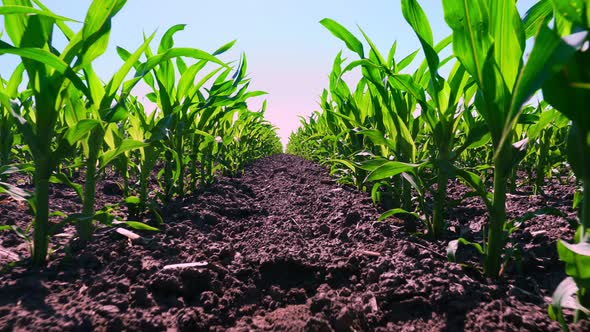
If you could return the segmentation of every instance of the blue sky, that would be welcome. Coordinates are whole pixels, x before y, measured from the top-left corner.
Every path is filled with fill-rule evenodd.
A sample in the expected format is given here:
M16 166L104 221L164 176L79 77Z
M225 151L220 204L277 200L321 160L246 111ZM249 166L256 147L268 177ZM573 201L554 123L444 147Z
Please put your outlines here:
M319 96L328 83L328 76L335 55L344 48L343 44L318 23L322 19L328 17L339 22L358 35L357 24L368 34L382 52L386 54L394 41L398 41L397 53L400 59L419 48L419 42L401 15L401 0L369 0L365 1L341 0L250 0L246 1L156 0L128 0L127 5L114 19L109 50L95 62L95 69L104 80L111 76L122 63L115 51L116 46L134 49L141 44L143 33L149 34L157 30L159 36L171 26L180 23L187 24L187 28L175 36L176 45L211 51L231 40L239 40L233 51L221 56L225 61L237 60L243 51L247 54L252 87L270 93L263 98L268 100L267 118L280 129L279 133L285 143L290 132L298 127L299 122L298 115L307 115L318 108L317 104ZM46 0L42 2L58 14L82 21L91 0ZM444 21L441 0L422 0L421 4L429 17L436 41L451 33ZM7 77L16 63L17 59L1 56L0 61L0 75ZM536 1L530 0L520 0L519 7L522 13ZM251 107L255 109L262 103L260 99L252 102ZM139 88L138 93L145 93Z

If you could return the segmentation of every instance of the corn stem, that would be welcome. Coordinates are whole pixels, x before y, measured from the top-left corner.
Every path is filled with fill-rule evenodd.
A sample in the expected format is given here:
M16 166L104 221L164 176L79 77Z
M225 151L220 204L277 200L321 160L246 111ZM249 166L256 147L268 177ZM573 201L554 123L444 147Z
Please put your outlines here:
M50 164L47 160L43 160L35 164L35 192L36 210L33 240L33 248L32 257L34 266L40 267L45 265L48 251L49 237L48 216L49 218L49 180L51 172L50 169Z
M499 276L502 259L502 255L506 241L504 231L506 220L506 203L507 177L510 173L510 169L505 165L509 162L511 153L509 147L505 147L499 154L494 164L494 173L492 210L490 212L490 220L487 238L487 247L484 264L484 272L487 276L495 278Z

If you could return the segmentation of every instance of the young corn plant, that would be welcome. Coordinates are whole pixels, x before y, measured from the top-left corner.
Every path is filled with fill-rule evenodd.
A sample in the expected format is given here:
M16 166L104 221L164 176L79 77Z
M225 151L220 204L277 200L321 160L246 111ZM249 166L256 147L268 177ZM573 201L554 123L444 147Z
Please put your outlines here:
M506 202L507 180L522 155L524 144L513 144L514 134L513 129L518 121L522 107L541 86L557 65L565 61L563 57L553 57L549 50L559 49L565 52L564 48L554 44L546 45L547 38L542 29L537 39L538 46L532 52L525 66L523 59L526 35L531 23L524 24L519 15L514 0L476 0L467 2L450 0L442 0L446 22L453 31L453 48L455 55L471 76L478 88L474 102L476 108L486 123L492 137L494 174L493 185L493 198L489 204L490 208L489 224L483 250L485 274L491 277L498 277L502 268L503 251L511 229L507 222L506 213Z
M222 144L220 149L218 161L223 166L225 175L236 177L246 164L261 157L278 153L282 151L278 137L272 125L264 120L264 106L262 112L255 112L247 110L241 110L238 115L235 121L229 121L225 127L221 141L217 143Z
M231 125L235 116L247 110L247 102L249 98L267 94L260 91L248 91L250 80L246 78L247 60L243 54L232 76L232 69L227 69L216 78L211 88L207 90L207 96L199 93L199 101L191 110L191 129L193 133L190 143L193 155L193 161L198 161L198 165L194 164L192 172L199 173L200 185L205 187L213 183L215 172L224 166L215 163L220 151L219 143L228 140L223 131L226 125ZM201 82L213 76L203 78ZM194 179L198 178L195 174ZM194 182L195 189L197 184Z
M15 119L11 113L13 108L5 107L11 104L9 99L6 99L0 106L0 167L12 163L12 149L14 145L16 124ZM12 93L6 93L8 83L0 77L0 91L4 91L4 96L8 97Z
M45 264L48 249L49 231L49 183L53 172L72 145L88 132L88 128L81 125L70 129L59 140L56 131L56 123L68 98L67 89L72 85L82 92L90 102L95 102L88 82L83 81L78 74L106 49L112 18L124 5L126 1L93 1L82 28L77 34L73 35L63 52L58 52L52 44L54 26L67 27L63 22L70 20L54 14L35 1L40 9L27 0L6 0L0 8L0 14L4 15L5 29L13 45L0 40L0 54L11 54L21 57L29 82L27 86L31 91L36 106L27 113L16 114L18 130L22 133L24 142L29 148L33 156L35 193L34 245L32 255L33 265L40 266ZM6 108L12 107L4 102Z
M185 153L187 137L191 135L192 115L190 109L197 102L200 88L209 78L227 65L215 57L223 53L232 47L233 42L223 46L211 55L199 50L187 48L174 48L174 35L185 28L185 25L175 25L166 31L162 38L158 47L158 54L154 55L149 48L144 49L147 60L140 68L147 73L144 80L152 89L151 99L156 102L169 127L163 141L165 149L165 157L163 174L164 180L164 191L163 200L168 201L175 195L183 196L185 192L184 175L186 167ZM195 84L195 76L209 63L216 63L222 67L215 70L199 83ZM129 57L129 52L119 48L119 54L125 59ZM185 63L184 58L199 60L194 64L189 66ZM180 79L176 79L176 72L180 73ZM176 66L172 60L176 58Z
M138 141L143 140L149 144L138 149L137 156L131 164L136 176L139 188L137 188L137 196L127 196L126 201L130 210L134 210L130 214L130 218L134 217L141 221L148 207L154 214L156 211L155 207L149 198L149 183L151 174L163 152L162 141L166 134L167 128L169 127L168 118L161 118L161 112L155 110L150 113L146 113L143 104L138 101L136 97L131 97L126 104L129 110L128 125L127 133L130 138Z
M360 60L354 61L342 70L339 65L343 62L338 57L333 71L336 75L331 81L331 93L339 107L338 112L329 112L338 116L348 129L345 133L352 134L350 140L354 155L362 158L349 159L355 163L346 160L345 165L359 173L357 177L357 187L361 188L366 183L377 182L375 189L381 186L381 180L392 181L392 184L385 182L386 186L393 189L392 196L393 206L400 207L404 210L412 210L411 191L418 186L412 173L417 166L417 144L416 139L421 127L421 119L413 116L417 106L415 96L420 94L418 86L410 75L398 73L411 62L415 53L396 63L395 58L396 43L391 49L387 60L381 55L367 35L363 31L363 36L371 48L368 59L365 56L363 44L350 31L331 19L325 19L320 22L335 36L345 42L346 46L360 57ZM363 77L352 94L342 80L342 75L356 67L361 67ZM343 133L336 129L333 134L337 137ZM332 126L333 120L328 118L328 125ZM376 152L379 158L371 158Z
M543 188L546 178L551 179L552 173L552 169L556 166L551 154L558 154L558 163L564 160L565 155L561 155L558 146L564 143L559 141L560 132L569 127L569 120L557 110L551 107L544 101L537 106L537 114L540 120L526 128L526 134L529 139L535 143L528 155L529 158L528 169L529 178L532 182L534 194L543 194Z
M571 308L576 310L574 320L587 319L590 315L590 169L590 119L586 107L590 101L590 51L588 47L590 40L590 2L586 0L568 1L552 0L555 22L553 29L543 26L536 38L536 45L540 45L539 52L547 53L551 56L567 59L545 83L542 90L546 101L571 120L568 141L568 160L575 175L582 184L584 197L579 206L579 227L573 244L562 241L558 241L558 251L560 259L565 262L566 272L569 276L558 287L553 296L553 302L549 309L551 317L559 321L564 329L568 329L562 310L569 303Z
M433 212L421 211L432 216L423 218L429 235L435 238L443 237L444 230L443 210L448 179L455 172L472 181L473 175L452 166L456 157L482 136L485 128L478 123L479 130L473 130L463 145L456 145L456 134L461 118L461 99L469 99L475 90L468 85L468 76L461 65L456 65L447 81L438 74L440 64L446 63L449 59L440 60L437 54L451 42L448 37L435 46L428 21L422 10L415 1L403 1L402 6L405 17L415 30L423 45L427 59L412 76L399 73L415 58L415 52L396 64L395 58L395 46L391 49L387 60L382 56L368 37L364 36L371 49L369 58L363 58L362 44L346 29L332 20L326 19L321 22L335 35L344 41L348 47L362 58L350 64L343 72L362 65L363 78L356 90L362 111L360 117L363 121L352 122L361 127L359 133L367 138L362 144L365 151L369 151L373 157L361 163L359 168L370 172L365 181L379 181L373 188L373 197L377 188L385 185L393 191L394 200L402 204L393 204L395 208L384 214L383 218L399 213L414 214L408 211L411 207L411 189L416 189L420 194L425 186L422 180L413 174L418 167L416 163L431 158L425 165L432 165L437 172L438 183ZM393 182L382 182L391 178ZM346 105L355 105L350 101ZM430 156L428 150L433 151Z
M440 66L447 60L441 61L433 40L433 35L426 15L416 0L402 0L402 7L403 15L418 37L425 55L428 71L424 74L420 73L426 69L419 70L415 77L419 80L419 75L424 77L423 92L416 96L421 108L421 115L428 127L430 139L432 143L430 162L434 169L437 179L437 188L434 194L434 204L431 218L427 222L428 230L434 239L442 238L446 229L446 224L444 218L444 212L447 199L447 187L449 178L459 176L476 187L480 193L484 190L482 186L478 181L474 181L474 175L455 166L455 159L474 142L478 141L484 134L482 123L474 123L470 132L463 144L459 144L458 129L466 105L472 98L474 90L470 88L469 78L464 67L459 63L455 64L447 79L439 75ZM426 100L421 96L428 93L430 100Z

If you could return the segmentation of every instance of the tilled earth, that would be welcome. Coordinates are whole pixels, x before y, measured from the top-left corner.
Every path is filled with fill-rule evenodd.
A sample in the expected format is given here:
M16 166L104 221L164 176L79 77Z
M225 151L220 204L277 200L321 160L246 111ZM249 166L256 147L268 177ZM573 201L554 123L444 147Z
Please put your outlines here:
M81 248L68 227L56 240L48 268L33 270L17 265L0 273L0 331L21 330L54 331L161 331L166 330L197 331L484 331L560 331L559 325L548 318L546 309L553 291L565 275L554 246L558 238L571 239L574 231L565 217L539 216L527 221L513 236L513 245L520 253L518 262L507 267L501 281L491 281L480 275L477 256L466 249L458 257L469 264L449 263L446 257L446 241L432 242L412 234L421 225L396 219L376 223L380 214L367 194L336 184L322 167L294 156L278 155L255 162L237 179L221 178L208 191L166 206L163 215L166 222L158 233L138 232L143 238L131 241L108 228L100 229L87 248ZM518 217L546 206L558 207L568 218L576 217L571 205L574 187L553 182L545 188L546 196L520 194L509 197L509 216ZM457 206L449 205L452 238L459 236L478 240L485 220L484 205L472 197ZM27 245L12 233L2 233L0 237L0 265L26 255ZM0 198L0 225L23 223L30 219L24 206L6 198ZM52 195L55 209L70 213L77 212L78 204L67 189L55 188ZM106 204L122 200L109 181L100 185L99 202ZM450 197L456 199L465 193L466 187L453 183L450 187ZM196 267L166 268L169 264L198 263ZM572 330L589 331L590 324L571 325Z

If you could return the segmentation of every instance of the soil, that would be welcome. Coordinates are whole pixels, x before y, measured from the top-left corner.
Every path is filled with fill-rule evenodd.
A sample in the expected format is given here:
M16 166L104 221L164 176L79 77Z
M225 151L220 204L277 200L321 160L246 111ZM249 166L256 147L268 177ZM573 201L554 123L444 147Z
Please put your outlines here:
M11 262L27 255L27 244L11 232L0 233L0 264L6 267L0 275L0 331L23 330L50 331L165 331L454 331L560 331L559 325L548 318L547 309L551 294L565 275L556 253L556 242L559 238L570 240L575 232L567 219L576 217L571 206L575 186L562 184L554 179L544 188L545 196L529 195L525 187L508 199L509 217L518 217L546 206L558 208L564 216L541 215L526 221L510 238L518 258L506 268L502 279L495 281L482 277L477 254L467 249L459 249L459 263L449 263L446 256L447 241L432 242L414 233L422 227L415 222L392 218L384 222L376 222L380 214L367 194L335 183L326 170L311 162L290 155L278 155L260 160L248 167L240 178L219 178L211 188L197 195L175 201L163 209L165 224L159 226L160 232L136 231L142 238L132 241L109 228L100 228L91 242L83 249L69 226L52 242L53 250L47 267L39 270ZM457 205L451 204L468 190L454 182L449 188L450 239L460 236L474 240L481 239L481 230L486 220L485 206L477 198L469 198ZM0 197L0 225L25 225L30 219L25 206L5 197ZM56 186L52 192L53 209L69 213L77 212L79 203L68 189ZM118 203L123 198L110 179L99 184L98 205ZM570 324L573 331L589 331L590 323ZM194 262L193 267L170 267L170 265Z

